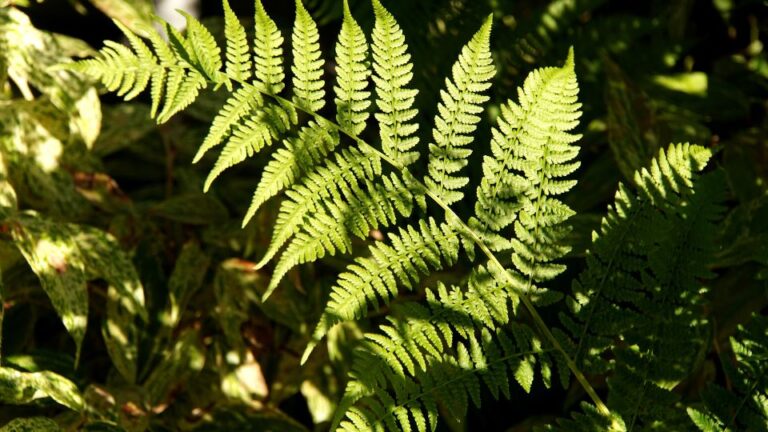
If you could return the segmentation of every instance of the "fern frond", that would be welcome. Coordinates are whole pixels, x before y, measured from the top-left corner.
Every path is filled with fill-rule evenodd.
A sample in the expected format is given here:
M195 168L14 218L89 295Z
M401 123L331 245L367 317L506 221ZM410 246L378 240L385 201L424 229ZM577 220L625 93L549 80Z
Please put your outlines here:
M743 430L768 432L768 318L755 314L746 325L740 326L735 336L730 339L734 356L721 356L721 361L730 385L731 391L711 383L702 393L703 406L698 409L689 406L688 414L702 432L714 432Z
M225 145L219 157L204 184L204 191L208 191L212 183L222 172L259 152L265 147L270 145L294 124L298 121L296 112L292 105L274 103L270 103L256 109L247 117L239 122L231 137Z
M249 84L243 84L243 86L231 95L214 119L207 135L194 157L193 163L197 163L205 154L210 149L220 144L229 132L239 124L244 117L254 110L259 108L264 102L260 91L256 86Z
M567 302L571 313L561 319L577 341L574 358L597 373L614 372L608 381L610 391L608 405L623 417L629 430L650 422L672 430L690 428L690 421L679 409L678 396L669 391L691 371L706 336L706 320L698 317L697 309L701 307L703 288L701 280L712 277L706 266L713 252L715 224L723 212L719 204L724 196L722 177L717 172L697 179L694 174L703 167L712 153L704 147L680 144L661 151L648 168L636 172L637 194L622 186L602 225L600 234L595 236L587 261L587 268L573 285L573 297ZM601 354L610 349L617 361L608 364ZM615 346L612 341L620 337L623 345Z
M201 75L191 70L186 71L182 68L171 68L167 74L166 89L164 105L157 117L157 122L161 124L167 122L172 116L186 108L197 98L199 91L206 86L206 79Z
M228 0L223 0L224 17L225 25L224 29L226 42L226 75L230 78L238 82L244 83L251 78L251 60L249 54L249 47L245 30L241 23L230 6Z
M264 85L266 90L273 94L278 94L284 89L283 54L282 44L284 39L275 22L269 17L264 8L261 0L256 0L254 53L255 73L256 79Z
M304 354L304 360L308 357L317 341L321 340L332 326L339 322L357 319L366 315L368 306L378 307L381 303L386 304L398 293L398 285L412 290L423 274L427 274L453 264L458 259L459 245L458 233L447 224L437 224L433 219L420 220L417 227L410 226L405 229L399 229L398 235L389 234L390 245L380 242L370 248L371 256L359 258L341 274L332 290L330 299L313 334L314 343L310 343Z
M129 31L121 24L115 23L124 32L135 51L123 45L107 40L104 47L99 51L100 57L83 60L70 65L71 68L102 82L109 92L113 92L127 100L132 99L145 90L149 82L151 71L156 68L157 64L156 58L143 41Z
M581 104L577 102L578 88L574 68L572 49L563 68L541 68L529 74L519 94L519 104L509 103L506 119L518 133L509 138L507 145L513 149L509 166L519 173L507 172L499 174L509 184L518 185L523 178L527 186L519 198L521 208L514 226L516 238L512 240L512 261L517 269L528 278L528 290L536 283L551 279L563 271L565 266L551 262L565 255L571 249L561 243L571 229L564 222L575 213L554 197L569 191L577 181L561 179L577 169L580 163L572 161L578 155L578 147L573 145L581 136L567 133L578 125ZM488 200L498 199L493 196L487 196ZM483 193L482 184L479 193Z
M313 211L326 200L331 199L338 202L342 200L341 195L341 190L354 188L360 182L364 180L372 180L381 174L381 161L376 155L354 148L350 148L336 154L335 160L328 160L326 164L316 169L306 176L301 184L296 185L286 192L287 198L282 204L274 228L270 245L264 257L256 264L256 268L262 268L300 228L307 214Z
M459 420L466 411L470 399L479 407L481 383L487 386L494 398L510 395L510 374L524 390L530 391L534 378L537 362L546 386L550 385L552 361L550 355L551 349L543 344L526 325L510 322L510 307L514 312L519 306L517 294L500 282L500 276L479 265L470 275L466 291L439 284L436 291L427 290L427 308L414 302L395 306L395 315L403 318L388 317L389 323L380 328L382 334L368 334L353 363L352 380L346 389L335 423L346 413L347 419L341 426L342 430L390 430L395 421L402 431L416 425L416 430L435 430L438 404L443 404Z
M319 42L319 35L316 23L304 7L301 0L296 0L296 16L292 36L293 60L292 70L293 78L293 101L300 107L310 112L318 112L325 104L324 97L325 93L323 87L324 83L322 79L324 61L321 57Z
M151 100L151 106L150 117L156 118L162 100L167 74L167 68L175 66L177 61L172 50L154 28L142 26L140 28L150 41L159 61L161 67L151 70L151 88L150 92Z
M379 0L373 0L373 7L375 15L375 22L372 37L374 80L377 97L376 101L379 111L375 115L379 125L383 153L395 161L401 166L408 166L420 157L417 151L412 150L418 142L418 138L415 134L419 124L414 120L418 113L414 103L418 90L406 87L413 78L411 58L403 33L395 19L383 6Z
M344 0L344 13L341 31L336 46L336 66L337 82L334 88L336 96L334 100L337 108L336 120L339 124L354 135L359 135L365 128L365 123L369 115L367 111L370 106L370 92L366 90L370 73L368 61L368 45L362 29L354 19L349 9L348 0Z
M283 140L283 147L275 151L272 155L272 159L265 167L260 181L256 188L250 205L243 219L242 226L245 226L267 200L286 188L292 186L295 181L325 160L326 156L332 152L339 143L339 135L335 130L320 123L311 122L300 130L297 137L289 137Z
M646 245L642 243L642 235L648 235L649 215L680 201L677 192L667 195L668 202L657 199L661 190L689 192L693 185L694 177L706 164L712 154L710 150L700 146L685 144L677 144L661 150L657 158L652 161L650 170L645 168L635 173L636 183L642 194L636 194L627 186L620 184L613 205L609 207L598 232L593 234L593 240L587 255L587 267L574 282L568 303L571 314L561 316L563 323L578 342L573 358L579 365L588 360L583 356L588 352L603 352L611 347L613 337L629 328L638 317L637 313L619 308L612 300L622 298L634 298L642 283L638 272L646 267ZM590 355L590 369L598 373L605 372L608 365L599 362L600 356Z
M279 283L288 270L300 264L313 262L327 255L334 255L338 253L347 253L351 251L351 237L366 238L372 230L395 223L397 219L397 213L404 217L409 216L412 210L413 197L403 183L395 175L378 179L381 183L377 184L367 181L361 187L341 188L342 201L326 202L324 207L307 215L302 225L302 231L295 235L281 256L274 270L268 288L263 297L269 296Z
M558 425L549 425L542 431L555 432L593 432L597 431L614 432L627 432L626 426L621 418L615 415L607 416L603 415L599 410L592 405L583 402L581 405L583 413L574 413L571 419L558 419Z
M213 36L208 29L204 26L195 18L184 11L179 11L186 18L187 46L195 61L192 65L198 68L201 74L213 82L219 83L222 79L220 71L222 67L221 55L221 51Z
M433 135L435 143L429 145L429 161L428 168L429 176L425 180L426 185L448 205L464 198L461 190L470 180L466 177L458 174L467 164L471 150L466 148L474 141L473 134L480 119L479 115L483 110L483 105L489 98L481 93L485 91L491 86L490 81L495 74L490 49L490 36L493 16L489 16L480 29L463 49L452 69L452 80L446 79L445 89L440 92L441 100L435 120Z
M97 57L76 62L66 66L100 81L108 88L128 100L143 92L151 82L152 114L160 124L168 121L172 116L185 108L195 100L200 90L207 85L206 77L202 72L213 75L218 79L212 68L220 64L220 60L206 59L203 64L198 62L196 50L218 49L215 45L211 46L212 39L207 38L210 34L202 26L190 34L191 39L187 40L166 23L171 45L165 43L155 29L147 29L146 32L155 50L154 55L144 42L122 25L116 23L128 40L134 50L111 41L107 41Z

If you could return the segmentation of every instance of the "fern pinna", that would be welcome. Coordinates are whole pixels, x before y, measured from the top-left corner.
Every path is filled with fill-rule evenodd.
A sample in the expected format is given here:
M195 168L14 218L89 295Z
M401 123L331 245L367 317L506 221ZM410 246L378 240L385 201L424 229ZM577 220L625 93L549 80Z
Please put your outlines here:
M537 375L548 388L557 372L564 385L572 374L592 401L584 413L560 425L568 430L622 429L643 423L656 402L672 407L664 392L679 376L657 376L660 362L683 354L687 362L693 361L695 349L681 352L668 336L700 338L702 326L675 333L686 316L667 320L662 316L680 305L680 296L696 297L709 239L706 229L718 216L716 179L691 182L711 153L698 146L672 146L636 177L638 196L622 186L589 255L588 265L567 300L571 312L562 318L566 331L551 331L536 310L562 297L547 284L566 269L558 260L568 253L569 218L575 213L559 198L575 186L579 135L572 133L581 115L572 49L562 66L533 70L519 89L519 99L502 104L474 197L474 214L465 221L450 206L465 197L469 179L466 168L472 151L484 145L473 141L495 73L490 47L493 18L489 17L461 51L445 82L432 126L432 142L420 146L411 60L405 38L394 16L377 0L372 0L375 19L370 40L354 19L346 2L334 58L333 118L327 118L325 66L316 22L298 0L290 41L292 62L288 81L284 61L286 39L260 1L256 0L254 39L250 45L246 31L224 0L224 51L205 27L188 14L185 36L164 23L168 43L153 29L145 28L152 47L120 25L132 48L109 42L96 57L70 65L130 100L149 87L153 114L161 124L194 101L202 88L224 88L229 96L215 118L193 162L221 147L204 187L205 191L229 168L275 146L254 191L243 226L274 196L281 199L270 245L256 268L275 262L265 301L292 268L336 254L359 254L338 278L303 356L303 362L336 324L365 317L371 309L388 305L403 289L416 290L427 275L463 262L471 266L467 277L453 284L425 287L425 301L395 303L384 324L361 341L333 426L343 430L435 430L439 414L462 418L470 402L479 405L483 385L495 397L509 394L512 379L529 392ZM640 384L639 400L627 400L611 390L607 407L581 371L611 373L610 390ZM368 239L371 230L389 228L385 241L374 242L363 254L353 248L353 238ZM426 152L426 175L420 180L418 159ZM618 371L612 363L595 353L626 361ZM640 286L671 287L661 291L641 292ZM616 337L625 338L628 350L613 345ZM637 326L646 312L659 318ZM362 137L379 136L378 144ZM686 251L671 260L666 254ZM379 133L363 134L371 126Z

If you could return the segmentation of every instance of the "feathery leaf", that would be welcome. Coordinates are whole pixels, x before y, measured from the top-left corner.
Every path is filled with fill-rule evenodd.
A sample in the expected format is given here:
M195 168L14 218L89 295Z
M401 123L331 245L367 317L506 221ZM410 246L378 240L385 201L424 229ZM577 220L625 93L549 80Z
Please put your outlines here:
M491 86L490 81L495 74L490 51L490 36L493 16L489 16L479 30L462 50L457 61L452 68L452 80L445 79L446 88L440 92L441 99L432 135L436 143L429 145L429 162L428 167L429 177L425 179L426 185L447 204L462 200L463 193L458 191L468 184L469 179L458 174L467 164L471 150L466 148L474 141L473 134L480 119L479 115L483 110L482 106L489 98L481 93Z
M261 0L256 0L254 53L255 73L256 79L262 83L266 90L274 94L280 93L284 89L283 54L282 44L284 39L275 22L269 17L264 8Z
M304 7L301 0L296 0L296 16L292 36L293 60L292 70L293 78L293 101L300 107L310 112L318 112L324 105L324 83L322 79L324 61L322 60L319 42L319 35L316 23Z
M224 17L225 25L224 29L226 44L226 75L233 80L243 83L250 79L251 75L251 61L249 53L249 47L245 30L240 21L231 8L228 0L223 0Z
M370 106L370 93L367 89L370 72L368 61L368 45L362 29L354 19L349 9L348 0L344 0L344 13L341 31L336 46L336 66L337 82L334 88L337 111L336 119L340 125L354 135L359 135L365 128L365 123L369 115L367 110Z
M415 134L418 128L418 123L414 121L418 113L414 103L418 90L407 88L413 76L411 59L403 33L395 19L383 6L379 0L373 0L373 6L376 18L372 36L374 80L377 97L376 102L379 110L375 115L379 125L383 152L402 166L409 165L418 159L419 153L413 149L419 141Z
M219 157L204 184L204 191L208 190L215 179L224 171L261 151L265 147L271 145L279 136L297 122L297 115L293 107L289 105L275 103L273 104L266 104L251 111L250 115L246 116L244 121L238 123L230 138L225 145Z

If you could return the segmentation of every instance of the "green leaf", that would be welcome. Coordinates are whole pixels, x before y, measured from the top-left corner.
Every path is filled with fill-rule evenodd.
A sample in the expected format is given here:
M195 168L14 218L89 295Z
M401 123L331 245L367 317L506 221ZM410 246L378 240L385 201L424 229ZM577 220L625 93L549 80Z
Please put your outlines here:
M225 22L226 56L226 74L232 79L241 82L245 82L250 79L252 73L251 68L251 62L245 29L231 8L228 0L223 0L224 18Z
M163 320L163 324L170 329L174 329L180 321L181 317L194 293L201 288L210 263L210 258L196 243L188 242L181 249L168 283L168 305Z
M301 0L296 0L296 16L292 36L293 60L292 70L293 76L293 100L299 106L311 112L318 112L324 105L324 97L325 93L323 89L324 83L322 79L324 61L321 56L319 41L319 35L316 23L304 7Z
M413 76L413 66L403 32L392 14L383 7L379 0L373 0L373 6L376 18L372 36L373 65L374 73L373 79L377 97L376 101L379 111L374 115L379 124L383 152L397 161L400 165L407 166L419 158L418 151L413 150L418 143L418 137L415 133L420 125L415 120L419 111L413 106L418 90L407 87Z
M108 282L107 316L103 329L109 353L119 371L130 381L135 379L138 342L138 330L135 324L136 317L147 320L147 313L145 309L143 288L131 262L121 250L119 244L106 233L91 227L51 222L32 215L23 215L13 221L15 227L12 233L16 245L40 280L42 286L76 344L76 363L78 363L88 315L88 299L86 281L102 278Z
M168 398L170 392L201 371L205 362L205 349L200 340L198 332L190 328L184 330L179 336L174 346L166 352L163 360L152 372L145 382L143 386L147 394L148 401L154 406Z
M371 103L369 99L371 92L366 90L370 74L368 45L363 30L353 18L349 9L348 1L344 0L344 12L342 26L336 46L336 66L337 82L334 88L337 111L336 118L339 124L353 134L358 136L365 128L365 123L369 115L368 109Z
M76 385L66 378L50 371L27 373L4 367L0 367L0 402L14 404L27 404L37 399L49 397L58 403L69 408L74 411L82 411L85 407L82 397Z
M269 17L264 8L261 0L256 0L255 29L254 51L255 75L256 79L262 83L266 90L274 94L280 93L284 87L283 56L282 44L284 39L274 21Z
M62 430L56 422L51 419L43 417L31 417L29 418L18 418L11 421L2 427L0 427L0 432L58 432Z
M447 205L460 200L465 196L460 190L468 183L469 178L458 174L466 167L471 152L471 145L474 140L473 134L488 97L482 93L492 86L490 82L496 72L491 56L490 43L492 16L489 16L478 31L462 50L452 69L452 80L445 80L445 89L440 92L441 100L439 104L432 135L435 141L429 145L429 177L425 179L425 184L439 196Z
M76 363L78 362L82 343L85 334L88 314L88 299L85 270L76 245L73 241L75 231L71 225L52 223L35 217L21 216L12 232L14 242L32 269L38 277L42 286L67 330L75 341L76 347Z

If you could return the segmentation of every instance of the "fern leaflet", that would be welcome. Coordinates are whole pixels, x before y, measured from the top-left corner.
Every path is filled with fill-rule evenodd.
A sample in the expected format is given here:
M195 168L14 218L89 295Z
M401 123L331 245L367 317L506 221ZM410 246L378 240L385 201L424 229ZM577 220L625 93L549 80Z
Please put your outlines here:
M208 150L220 144L223 140L233 128L238 126L240 121L252 111L261 107L264 102L260 91L256 86L248 84L244 84L241 88L234 92L226 102L214 119L207 135L197 152L193 160L193 163L199 162Z
M319 42L319 36L316 24L302 4L300 0L296 0L296 17L292 35L293 61L292 65L294 101L299 107L311 112L318 112L324 105L324 95L322 75L322 67L324 62L321 57Z
M292 105L275 103L265 105L252 111L250 115L240 122L229 140L225 145L219 157L204 184L204 191L208 190L215 179L225 170L241 162L257 153L265 147L270 145L294 124L298 122L296 110Z
M356 263L348 267L347 271L339 276L336 285L332 288L331 297L312 336L315 341L321 340L332 326L339 322L362 318L367 312L367 304L377 305L389 302L398 292L398 284L413 289L415 283L420 280L422 274L428 274L433 269L439 269L454 264L458 258L459 244L458 233L446 224L438 225L433 219L428 221L421 220L417 228L410 226L406 229L399 229L399 235L389 235L392 246L382 243L378 243L370 248L371 256L356 259ZM307 359L316 342L310 344L305 351L303 359Z
M282 44L284 40L282 35L274 21L269 17L264 8L261 0L256 0L255 29L254 54L255 72L256 79L262 83L267 91L273 94L278 94L283 90L284 86L283 57Z
M379 111L374 115L378 122L383 153L394 160L401 166L407 166L418 159L418 152L412 149L418 144L418 137L414 135L418 128L418 123L413 122L419 111L413 107L418 90L406 87L413 77L411 59L403 33L393 16L382 6L379 0L373 0L373 6L376 18L372 36L374 80L377 97L376 101Z
M368 114L370 92L366 90L370 73L367 62L368 52L368 45L363 31L350 13L348 1L344 0L344 13L342 26L336 47L337 83L334 89L336 96L334 101L337 108L337 114L336 118L339 124L354 135L359 135L364 129Z
M231 8L228 0L223 0L224 17L225 25L224 29L226 42L226 75L233 80L239 82L245 82L251 78L251 61L249 53L249 47L245 30L237 17Z
M307 173L324 160L328 154L332 152L339 142L339 137L336 131L318 123L311 122L300 130L297 137L289 137L283 140L283 147L274 152L270 161L266 166L254 193L251 203L244 217L242 225L245 226L267 200L293 184L303 175Z
M495 74L490 49L491 18L490 15L480 29L463 49L452 69L452 81L446 78L446 89L441 91L441 102L438 107L433 134L436 143L429 145L429 177L425 179L426 185L448 205L462 199L463 194L460 190L468 183L469 179L458 174L467 164L471 150L464 148L474 142L473 134L480 119L479 115L483 110L482 106L489 98L481 94L491 86L490 81Z

